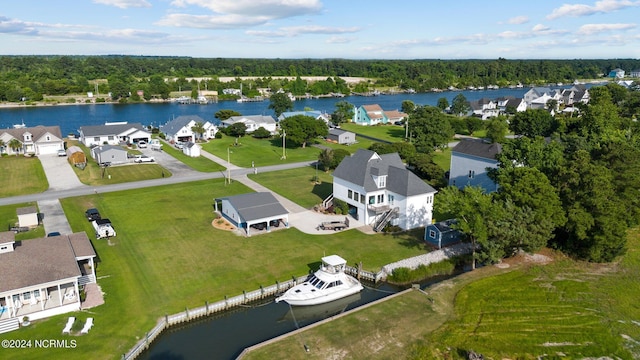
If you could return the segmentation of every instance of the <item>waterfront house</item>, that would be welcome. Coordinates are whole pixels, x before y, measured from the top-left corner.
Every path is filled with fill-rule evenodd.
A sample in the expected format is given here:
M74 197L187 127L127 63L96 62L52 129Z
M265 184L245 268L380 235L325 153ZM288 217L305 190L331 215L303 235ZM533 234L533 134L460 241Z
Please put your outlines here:
M300 115L312 117L317 120L322 120L328 125L330 122L331 116L325 112L318 111L314 110L307 111L298 111L284 112L278 117L278 121L281 121L285 119L293 116Z
M481 119L486 120L492 117L497 117L499 114L499 110L495 101L486 98L482 98L469 103L472 111L472 115Z
M430 224L425 228L424 241L440 249L458 242L461 240L462 234L459 230L453 228L453 225L457 223L457 219L449 219L447 220L441 221L434 224Z
M159 128L164 135L166 140L173 143L178 142L194 142L202 137L202 139L208 140L214 138L218 128L213 124L196 115L184 115L175 118ZM198 123L203 124L204 132L203 134L197 134L193 131L193 127Z
M397 110L389 110L391 111L386 111L384 112L387 117L388 118L390 123L395 124L401 122L403 122L408 116L409 115L405 113Z
M81 310L80 289L83 285L96 282L94 261L96 254L90 241L85 232L19 241L15 241L15 235L12 231L0 232L0 292L0 332L15 330L23 317L28 316L29 321Z
M379 231L388 223L395 225L405 230L421 227L431 223L433 206L433 200L436 190L406 168L404 164L397 153L380 155L370 150L359 149L355 154L345 157L335 170L333 174L333 198L345 201L348 205L353 216L364 224L373 226L375 231Z
M34 127L23 127L4 129L0 129L0 139L5 145L0 149L0 153L15 154L30 154L38 156L41 155L55 154L60 150L64 150L64 141L59 126L38 126ZM19 140L20 146L14 149L9 145L12 140Z
M219 211L222 216L234 224L236 227L245 229L247 236L250 236L252 228L270 231L273 226L279 226L282 222L287 228L289 225L288 216L288 212L270 192L256 192L214 199L215 211ZM220 208L217 203L221 204Z
M497 168L498 164L496 157L501 151L501 145L497 143L491 143L478 139L463 139L452 149L449 176L449 184L457 187L461 189L467 186L481 186L487 193L497 191L497 185L488 175L488 169Z
M273 116L267 115L253 115L249 116L233 116L221 122L223 127L227 127L237 123L241 123L245 124L247 133L251 133L261 127L265 128L268 131L272 134L276 133L277 124Z
M356 142L356 137L355 133L348 131L336 128L332 128L328 130L327 140L333 142L340 144L347 145L352 144Z
M144 128L140 123L133 123L129 124L125 122L118 122L114 123L106 123L105 125L83 126L79 128L80 136L80 140L85 146L89 147L101 145L136 144L141 141L150 142L151 137L151 133Z
M514 113L523 112L527 109L527 105L524 99L511 96L502 97L497 99L496 100L497 107L500 114L506 114L510 111L514 111Z
M128 155L127 151L123 148L119 146L109 145L103 145L91 148L91 154L98 164L105 165L111 165L127 163L128 161Z
M561 94L565 106L572 106L576 103L581 103L586 104L589 100L589 92L587 88L583 85L575 85L569 89L564 89Z
M531 104L532 101L538 98L539 98L545 94L549 94L553 91L550 88L546 87L533 87L527 91L524 95L523 97L524 101L528 104Z
M382 108L377 104L373 104L371 105L363 105L359 107L354 108L354 113L353 122L359 125L370 125L385 124L389 123L389 119Z
M621 79L625 77L625 72L623 69L617 68L612 70L611 70L608 75L609 78L616 79Z

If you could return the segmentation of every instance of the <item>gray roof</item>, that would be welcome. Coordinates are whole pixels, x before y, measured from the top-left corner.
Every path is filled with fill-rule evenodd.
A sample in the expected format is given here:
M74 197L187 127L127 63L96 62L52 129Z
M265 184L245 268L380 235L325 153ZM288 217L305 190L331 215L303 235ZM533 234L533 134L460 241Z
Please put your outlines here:
M243 220L245 222L265 218L278 216L288 214L288 212L270 192L256 192L222 198L219 200L227 200L235 209Z
M331 128L328 130L328 134L334 135L338 136L347 133L352 133L352 132L340 129L335 128Z
M16 208L17 215L21 215L32 214L37 213L37 209L36 206L30 206L26 207Z
M3 292L65 279L81 276L76 257L96 256L85 232L69 235L65 235L21 241L15 243L14 251L0 254L0 275L0 292Z
M118 145L102 145L93 149L94 153L94 154L105 153L109 151L116 151L127 152L127 150Z
M387 175L386 187L389 191L406 196L411 196L428 193L436 192L437 191L413 173L407 169L397 153L379 155L373 151L369 150L360 149L354 154L345 158L334 171L333 176L363 187L367 192L379 190L378 185L373 181L373 176Z
M480 139L463 139L452 149L452 153L455 152L474 156L494 160L496 160L496 155L501 152L501 145L498 143L488 143Z
M39 125L39 126L24 128L13 128L0 130L0 134L4 133L8 133L13 137L21 141L23 140L23 135L28 132L32 135L32 139L36 142L43 140L42 137L48 133L62 140L63 138L59 126L45 126Z
M248 116L233 116L221 122L228 126L234 124L238 122L253 122L257 124L275 124L276 120L272 116L268 115L252 115Z
M175 118L162 126L162 132L167 135L174 135L181 129L188 125L192 121L196 122L200 122L205 125L206 121L197 115L183 115Z
M84 126L80 127L80 130L84 136L88 137L91 136L99 136L118 135L123 133L133 128L142 131L148 131L139 123L124 124L116 123L117 124L104 125L100 125Z

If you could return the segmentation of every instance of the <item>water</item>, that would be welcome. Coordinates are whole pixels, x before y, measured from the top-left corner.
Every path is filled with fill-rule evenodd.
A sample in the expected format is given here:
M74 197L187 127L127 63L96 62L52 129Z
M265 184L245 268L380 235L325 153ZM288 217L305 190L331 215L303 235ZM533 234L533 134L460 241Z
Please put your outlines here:
M80 126L101 125L107 122L135 122L156 127L164 124L173 118L182 115L198 115L206 121L214 123L218 122L214 115L218 111L222 109L229 109L237 111L244 115L274 115L273 111L268 109L269 101L260 102L238 103L234 101L222 101L222 102L204 105L182 105L174 103L136 104L101 104L57 105L33 107L5 108L0 109L0 128L9 128L16 124L24 123L29 127L39 125L52 126L59 125L63 136L73 133L77 136ZM466 91L456 91L452 92L386 95L371 97L353 96L338 98L302 99L294 102L294 111L300 111L306 108L331 113L335 110L335 104L340 101L346 101L356 106L371 104L378 104L385 110L399 110L404 100L411 100L417 105L425 105L436 106L439 99L445 97L450 103L457 94L461 93L470 101L477 100L484 97L494 99L499 97L510 96L521 98L528 89L511 89L505 88L496 90Z
M192 322L166 331L137 359L148 360L193 359L235 359L245 348L278 336L376 300L387 296L400 290L387 284L375 289L367 288L360 293L323 305L303 307L291 307L284 302L276 303L272 300L266 304L248 308L237 308L235 311ZM304 335L300 335L300 347L303 352Z

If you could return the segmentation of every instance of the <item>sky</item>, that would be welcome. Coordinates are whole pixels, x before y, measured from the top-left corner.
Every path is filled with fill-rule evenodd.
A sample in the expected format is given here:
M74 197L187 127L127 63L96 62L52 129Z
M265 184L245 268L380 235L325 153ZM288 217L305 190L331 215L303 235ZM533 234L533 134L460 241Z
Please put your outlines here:
M640 58L640 1L632 0L571 1L463 0L454 1L438 0L139 0L74 0L54 1L32 0L5 0L0 8L0 55L130 55L246 58L444 59L585 59Z

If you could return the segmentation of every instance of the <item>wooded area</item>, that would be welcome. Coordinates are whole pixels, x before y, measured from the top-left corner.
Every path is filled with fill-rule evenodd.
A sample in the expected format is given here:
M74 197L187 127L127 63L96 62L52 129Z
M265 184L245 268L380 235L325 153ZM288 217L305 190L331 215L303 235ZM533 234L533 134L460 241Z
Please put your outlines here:
M491 60L373 60L323 59L254 59L124 56L1 56L0 61L0 101L42 100L43 95L61 95L94 92L101 94L111 93L115 98L133 96L135 101L137 91L142 89L147 100L153 96L166 98L171 91L217 90L222 95L222 89L230 87L239 88L242 76L255 76L260 78L245 81L244 94L251 97L258 87L282 88L296 95L308 93L316 95L337 92L347 94L352 91L363 92L372 88L394 87L400 89L411 89L422 92L435 88L498 85L569 83L577 79L596 79L604 77L613 69L620 68L630 71L640 69L640 60L631 59L577 60L509 60L502 58ZM300 79L290 80L273 79L277 76L315 76L328 77L323 81L308 83ZM363 77L377 79L352 88L338 77ZM239 77L231 83L220 82L219 77ZM203 81L187 80L187 78L207 78Z

